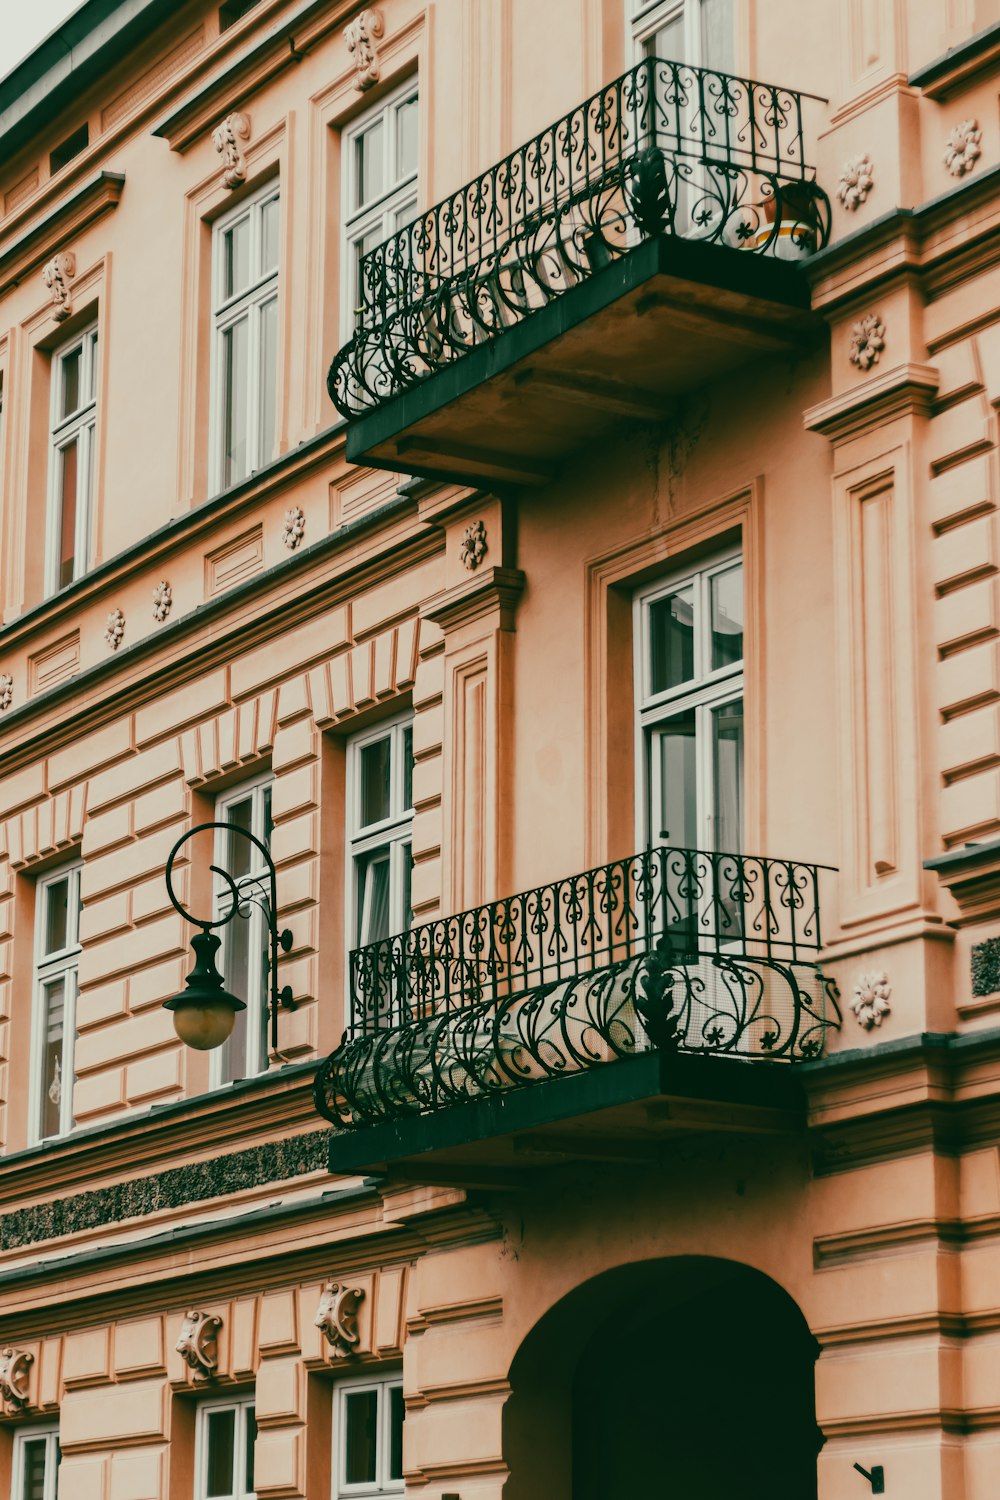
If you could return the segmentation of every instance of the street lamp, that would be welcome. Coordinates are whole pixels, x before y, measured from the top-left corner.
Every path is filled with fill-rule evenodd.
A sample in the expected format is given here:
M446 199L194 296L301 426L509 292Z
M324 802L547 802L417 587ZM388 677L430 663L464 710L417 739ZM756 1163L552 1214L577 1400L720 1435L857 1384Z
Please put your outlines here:
M173 1013L175 1031L182 1042L197 1050L210 1050L222 1045L232 1032L237 1012L246 1008L245 1002L226 990L215 962L221 942L214 929L225 927L238 916L245 917L247 904L257 904L262 910L269 935L268 1002L271 1024L271 1048L277 1050L278 1008L295 1009L291 986L278 987L277 977L278 953L291 949L293 937L289 929L278 930L276 915L276 870L266 845L249 831L233 823L209 822L192 827L176 842L167 860L165 874L168 895L175 909L191 924L201 929L190 942L196 960L181 992L162 1003ZM219 829L245 837L262 857L268 871L269 894L260 889L260 876L242 891L229 873L216 864L209 867L228 884L231 901L228 911L214 921L194 917L177 897L172 880L174 862L183 845L200 832Z

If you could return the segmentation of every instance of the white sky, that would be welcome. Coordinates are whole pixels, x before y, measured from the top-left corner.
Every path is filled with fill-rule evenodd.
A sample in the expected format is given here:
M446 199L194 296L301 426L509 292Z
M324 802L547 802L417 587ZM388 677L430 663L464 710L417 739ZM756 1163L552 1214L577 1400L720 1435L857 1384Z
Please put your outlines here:
M0 0L0 79L10 73L17 64L82 4L84 0Z

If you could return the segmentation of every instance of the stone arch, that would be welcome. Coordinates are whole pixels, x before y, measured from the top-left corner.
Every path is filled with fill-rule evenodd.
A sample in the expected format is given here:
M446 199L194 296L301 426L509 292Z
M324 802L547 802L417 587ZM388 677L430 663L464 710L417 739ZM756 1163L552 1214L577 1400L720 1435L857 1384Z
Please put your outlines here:
M567 1293L531 1328L515 1355L509 1374L511 1393L504 1410L503 1447L509 1473L503 1500L622 1500L640 1494L708 1500L816 1500L816 1457L823 1439L815 1423L814 1364L820 1349L794 1299L770 1277L743 1263L705 1256L681 1256L627 1264L604 1272Z

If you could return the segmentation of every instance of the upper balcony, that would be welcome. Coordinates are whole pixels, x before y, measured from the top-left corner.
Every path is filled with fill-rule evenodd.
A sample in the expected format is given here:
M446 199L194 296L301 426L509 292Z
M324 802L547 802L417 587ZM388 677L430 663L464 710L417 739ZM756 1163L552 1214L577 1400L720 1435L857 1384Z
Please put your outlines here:
M799 260L827 243L830 205L804 155L805 94L656 58L647 58L507 157L367 253L360 262L356 333L331 364L327 388L340 413L353 420L347 439L348 461L470 482L545 483L568 456L625 420L662 421L676 395L762 355L800 351L818 337Z
M820 970L819 866L784 860L661 847L376 942L351 954L351 1017L344 1039L316 1076L319 1111L341 1128L331 1146L331 1169L349 1171L426 1155L462 1171L470 1158L509 1167L529 1139L531 1159L542 1162L566 1153L566 1130L615 1141L617 1150L684 1128L786 1129L801 1113L794 1069L779 1065L821 1056L827 1031L840 1023L834 987Z

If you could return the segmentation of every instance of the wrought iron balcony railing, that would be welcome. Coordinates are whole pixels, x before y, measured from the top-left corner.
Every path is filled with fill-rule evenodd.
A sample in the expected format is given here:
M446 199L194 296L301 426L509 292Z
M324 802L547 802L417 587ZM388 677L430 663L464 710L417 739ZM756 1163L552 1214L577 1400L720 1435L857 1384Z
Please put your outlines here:
M468 184L425 212L361 258L356 335L335 357L327 379L331 399L348 418L379 405L513 326L643 242L664 233L680 234L746 251L797 258L827 243L830 205L804 158L803 101L810 95L658 58L647 58Z
M820 866L793 861L661 847L466 912L432 921L351 953L351 1016L342 1042L317 1075L316 1098L321 1114L349 1128L578 1071L653 1048L787 1061L818 1056L829 1028L840 1025L835 990L818 966Z

